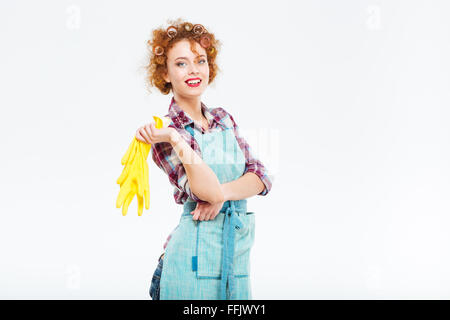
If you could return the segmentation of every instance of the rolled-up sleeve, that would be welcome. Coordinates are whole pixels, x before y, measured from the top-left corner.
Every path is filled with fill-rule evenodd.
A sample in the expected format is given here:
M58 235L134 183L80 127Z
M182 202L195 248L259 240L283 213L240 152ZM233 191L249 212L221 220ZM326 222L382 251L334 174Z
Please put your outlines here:
M272 178L269 177L268 171L261 161L254 156L250 146L247 142L244 137L239 134L239 128L231 114L228 114L233 124L234 130L235 135L239 145L245 156L246 160L246 164L244 174L248 172L252 172L258 176L265 186L264 190L257 195L266 196L271 189L272 185Z
M166 142L162 142L153 144L151 150L152 158L156 165L166 173L168 177L171 184L181 192L181 196L174 192L174 197L177 203L181 203L181 199L185 198L187 196L196 202L201 201L195 194L193 194L190 188L188 179L183 165L176 153L171 144Z

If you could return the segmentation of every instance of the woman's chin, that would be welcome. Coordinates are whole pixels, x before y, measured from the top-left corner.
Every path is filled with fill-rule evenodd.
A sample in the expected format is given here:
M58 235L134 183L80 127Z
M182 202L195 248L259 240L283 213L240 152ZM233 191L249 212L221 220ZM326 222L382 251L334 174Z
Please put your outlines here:
M204 93L205 89L203 88L190 88L193 90L183 90L183 91L182 95L192 97L196 97L200 96Z

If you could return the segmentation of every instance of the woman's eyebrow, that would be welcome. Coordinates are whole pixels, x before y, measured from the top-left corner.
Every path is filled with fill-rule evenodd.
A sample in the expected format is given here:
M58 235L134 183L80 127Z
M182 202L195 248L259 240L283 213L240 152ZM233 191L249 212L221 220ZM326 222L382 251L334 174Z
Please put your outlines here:
M174 60L183 59L188 60L188 58L186 57L179 57ZM198 55L200 56L196 56L199 57L207 57L204 55Z

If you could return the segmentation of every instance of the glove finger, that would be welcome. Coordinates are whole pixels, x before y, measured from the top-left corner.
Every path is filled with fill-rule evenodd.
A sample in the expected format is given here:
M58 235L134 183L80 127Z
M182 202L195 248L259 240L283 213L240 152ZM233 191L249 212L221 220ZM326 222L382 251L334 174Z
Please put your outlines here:
M165 128L169 126L172 121L172 119L168 117L161 117L153 116L153 117L155 121L155 128Z
M121 174L117 180L117 184L121 185L127 178L130 172L131 166L130 164L126 164Z
M133 148L134 151L130 155L129 161L127 162L125 167L120 177L118 178L117 183L121 185L128 177L130 174L130 172L133 168L135 161L134 162L136 154L138 145L136 143Z
M127 190L126 192L125 187L121 187L119 191L118 198L117 196L116 203L116 208L118 208L122 207L122 205L126 197L126 196L129 192L129 190Z
M131 181L127 179L123 185L121 185L118 196L116 202L116 208L118 208L122 207L124 201L131 190Z
M133 180L130 185L130 193L129 193L126 201L128 201L124 207L126 207L125 214L127 213L129 206L133 199L136 194L136 190L137 190L136 185Z
M162 128L163 123L161 119L162 118L156 117L158 116L153 116L153 117L155 121L155 128Z
M142 196L138 196L137 198L138 200L138 216L142 216L143 210L143 198Z
M132 190L128 195L124 203L122 210L122 215L125 217L128 211L129 206L133 199L135 194Z

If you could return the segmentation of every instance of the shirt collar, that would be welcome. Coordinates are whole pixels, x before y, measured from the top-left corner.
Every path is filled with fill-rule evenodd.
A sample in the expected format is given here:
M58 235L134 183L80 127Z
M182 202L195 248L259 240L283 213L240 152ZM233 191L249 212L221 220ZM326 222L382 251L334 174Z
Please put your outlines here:
M194 122L192 118L185 112L181 109L181 108L176 102L174 98L175 97L172 97L169 109L169 114L168 114L175 126L176 126L181 129L183 129L188 125ZM216 121L215 117L212 115L208 107L202 102L201 103L201 108L205 116L211 125L211 121Z

